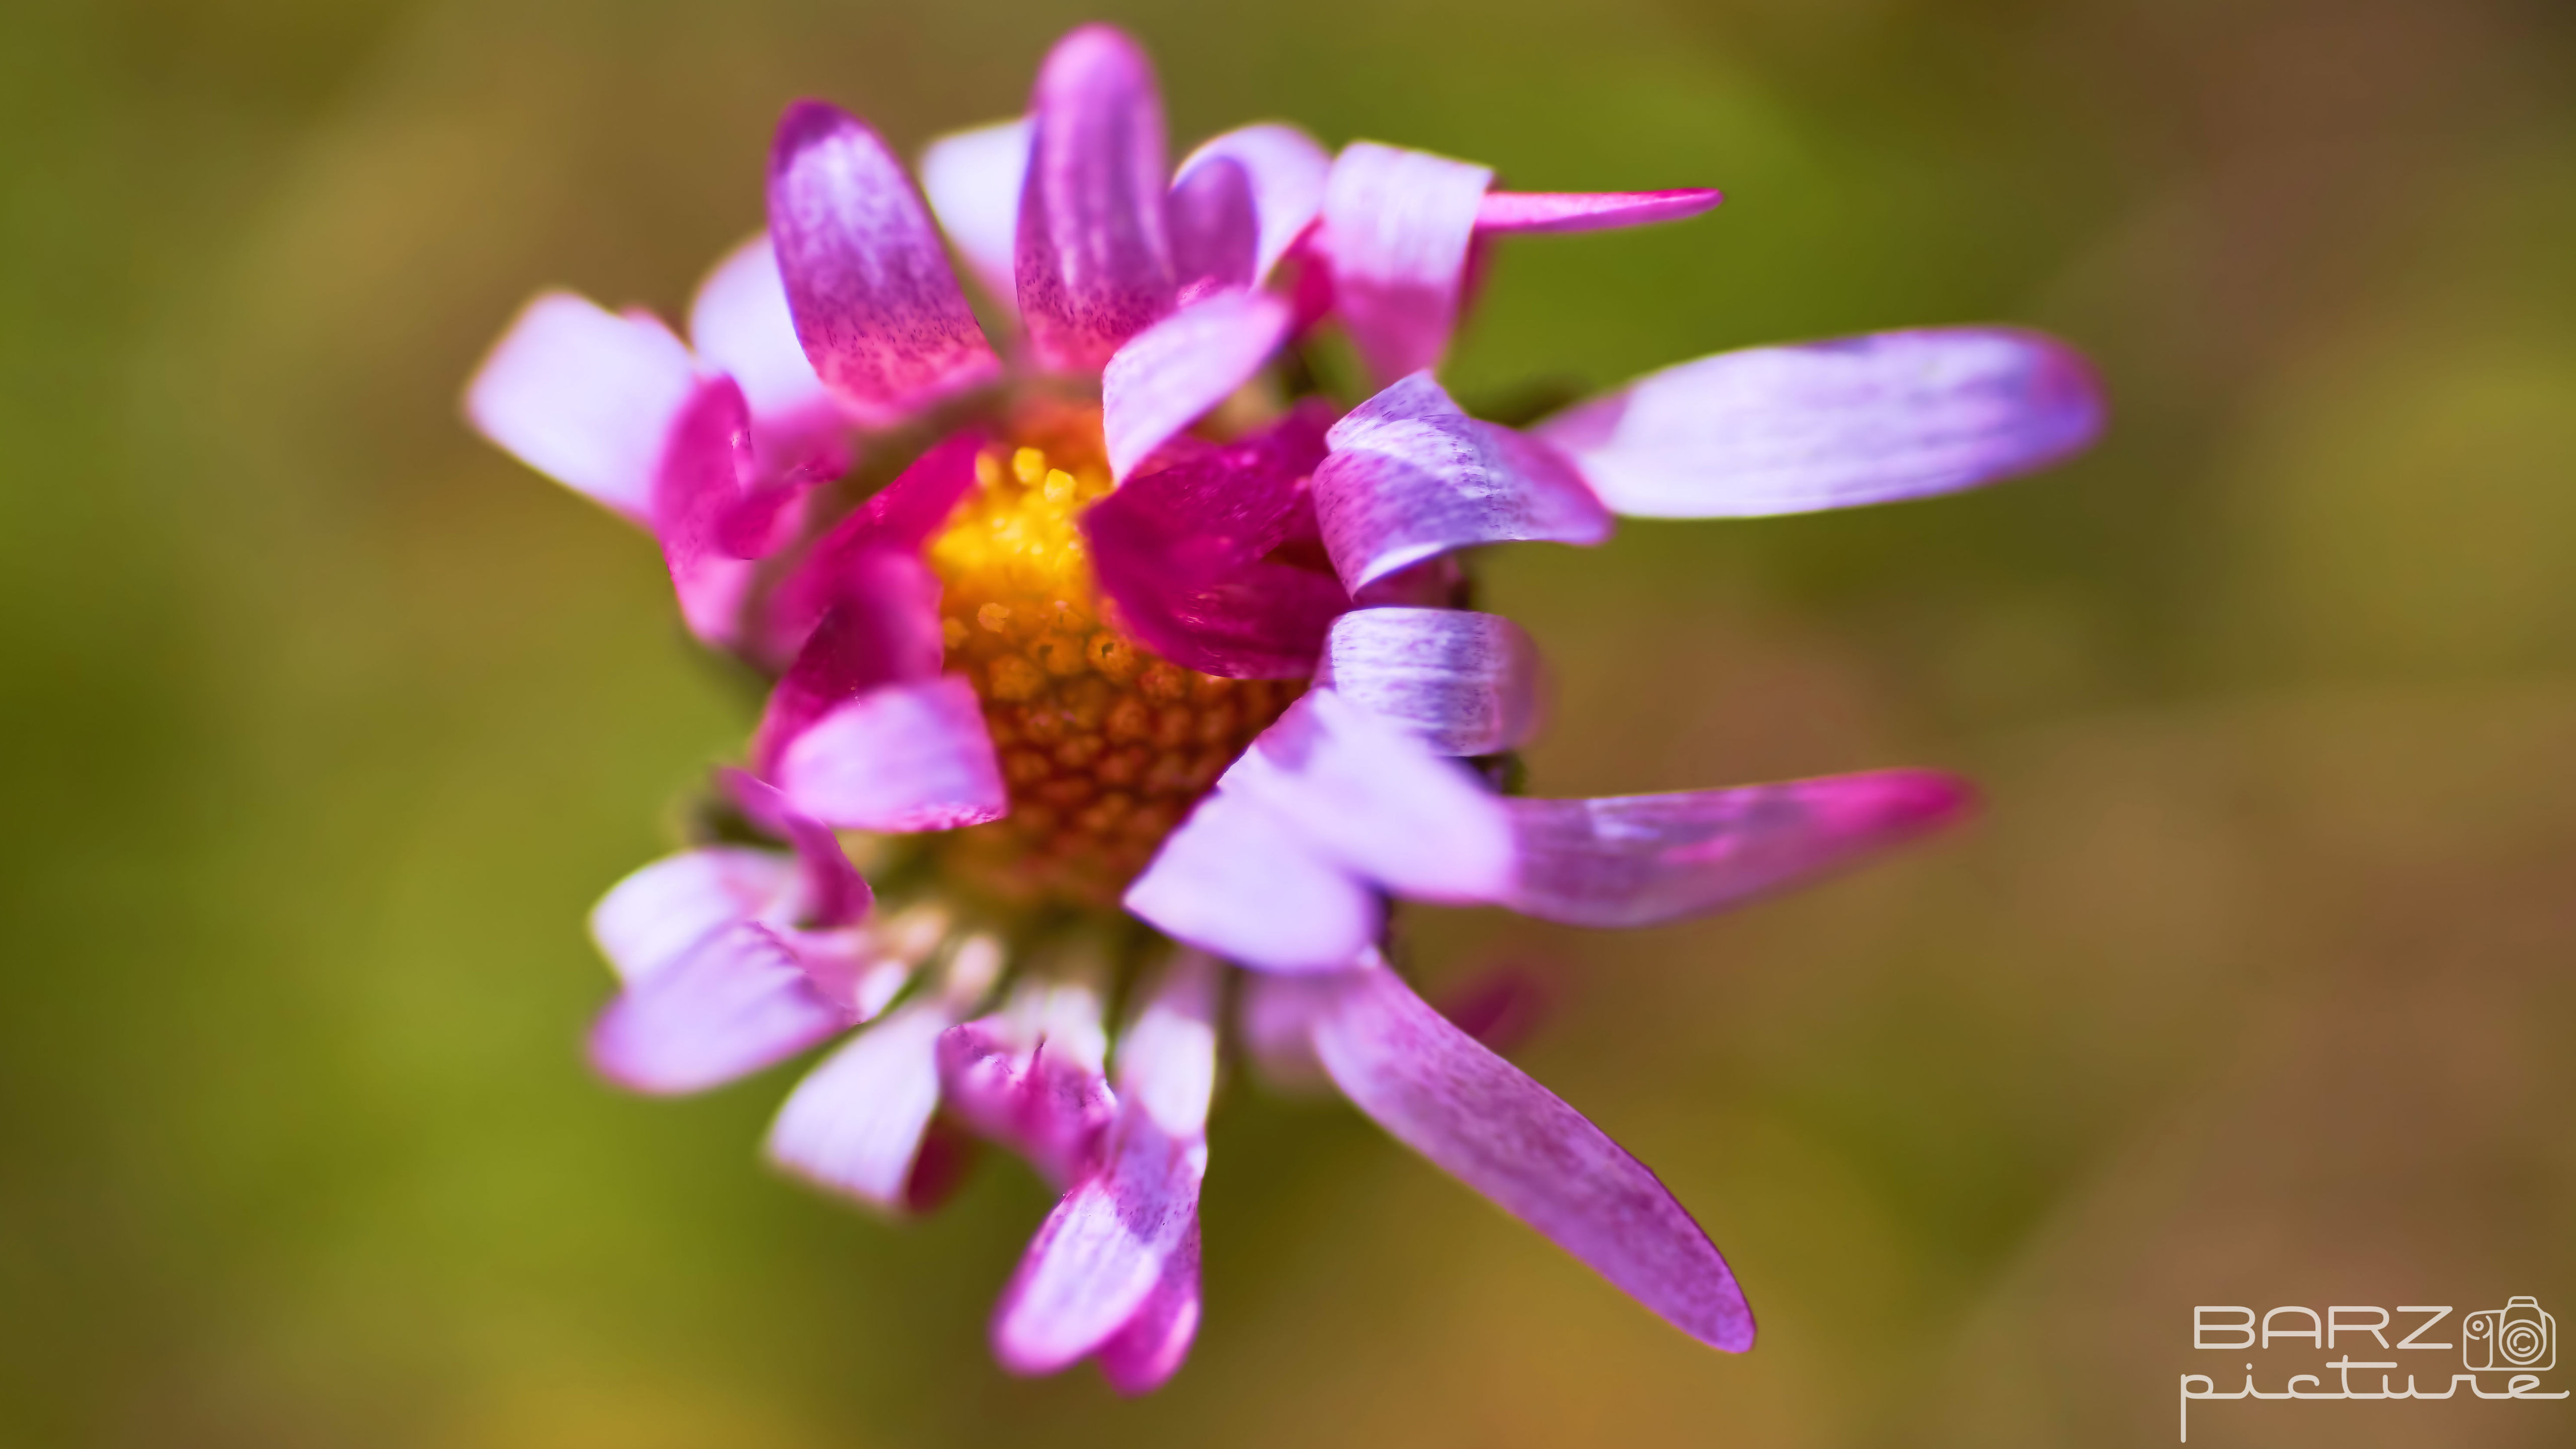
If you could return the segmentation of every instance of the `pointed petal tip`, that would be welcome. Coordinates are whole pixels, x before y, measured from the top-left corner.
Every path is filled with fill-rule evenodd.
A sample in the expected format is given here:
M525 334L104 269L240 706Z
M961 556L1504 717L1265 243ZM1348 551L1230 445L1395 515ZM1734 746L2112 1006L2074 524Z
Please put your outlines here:
M1684 188L1650 192L1562 193L1487 192L1478 207L1474 228L1481 235L1531 233L1568 233L1617 228L1686 219L1706 213L1722 203L1724 195L1714 188Z

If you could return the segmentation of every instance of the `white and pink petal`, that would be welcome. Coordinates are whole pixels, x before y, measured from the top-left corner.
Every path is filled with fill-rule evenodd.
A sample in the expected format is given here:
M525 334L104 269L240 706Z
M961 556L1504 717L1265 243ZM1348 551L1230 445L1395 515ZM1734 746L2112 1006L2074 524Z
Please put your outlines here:
M1330 165L1321 206L1321 245L1330 262L1336 309L1372 375L1382 384L1436 366L1444 355L1457 321L1479 209L1492 175L1490 169L1429 153L1354 141Z
M1463 609L1384 607L1353 610L1334 620L1318 680L1351 701L1415 734L1437 753L1456 756L1487 755L1516 748L1534 733L1539 717L1539 661L1535 646L1517 625L1502 617Z
M1168 935L1254 969L1285 972L1342 970L1379 935L1384 905L1372 887L1307 843L1295 827L1251 799L1218 791L1202 800L1125 893L1124 907Z
M1324 544L1345 586L1352 591L1456 548L1511 541L1602 542L1612 530L1612 517L1566 458L1538 439L1466 415L1427 373L1416 373L1387 388L1338 421L1327 435L1330 455L1313 475L1313 495Z
M1523 914L1574 925L1625 928L1677 920L1724 908L1840 869L1962 819L1973 807L1973 791L1955 777L1928 771L1892 770L1756 786L1626 797L1508 800L1518 862L1516 881L1502 903Z
M641 524L649 519L655 475L666 435L697 382L695 363L687 347L662 324L648 315L612 313L568 292L547 292L528 303L479 367L466 392L465 412L477 431L533 468Z
M918 173L925 195L945 234L981 287L1005 308L1016 309L1015 251L1020 200L1028 164L1031 124L1023 117L949 134L933 140L920 155Z
M971 683L958 675L876 686L833 707L782 748L773 778L795 808L834 828L894 832L942 830L999 819L1009 807L994 748Z
M1382 966L1351 972L1316 987L1330 995L1313 1028L1313 1043L1324 1068L1350 1100L1392 1135L1526 1223L1684 1332L1713 1347L1741 1352L1753 1344L1755 1322L1731 1271L1706 1234L1652 1172L1571 1107L1446 1020Z
M799 102L782 119L772 155L768 192L771 235L796 333L816 372L838 401L865 422L890 423L947 394L982 383L1000 367L959 287L926 207L891 151L866 123L820 102Z
M1149 59L1132 39L1108 25L1079 27L1057 43L1041 67L1031 102L1032 136L1017 222L1015 269L1018 306L1038 362L1053 369L1082 373L1103 366L1120 345L1171 310L1176 289L1164 207L1167 177L1163 109Z
M817 992L796 952L775 930L748 920L718 928L671 962L630 985L595 1022L590 1041L591 1062L604 1076L635 1091L659 1094L688 1093L717 1086L775 1063L854 1023L855 1013Z
M1657 372L1540 424L1535 433L1570 457L1601 499L1618 513L1647 517L1737 517L1777 515L1937 495L2047 468L2090 446L2104 427L2106 406L2091 368L2064 343L2021 329L1972 327L1889 332L1836 341L1722 353Z

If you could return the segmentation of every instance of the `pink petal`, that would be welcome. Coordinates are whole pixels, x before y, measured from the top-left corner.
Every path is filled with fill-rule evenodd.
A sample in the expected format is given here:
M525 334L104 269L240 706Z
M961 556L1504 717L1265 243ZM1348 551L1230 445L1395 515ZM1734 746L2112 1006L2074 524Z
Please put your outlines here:
M693 301L689 322L692 345L706 365L733 377L745 394L756 426L765 431L836 422L841 415L798 341L774 250L765 231L726 255L703 281Z
M1375 892L1307 844L1292 826L1251 800L1219 792L1204 798L1124 895L1126 909L1169 935L1255 969L1278 971L1330 971L1342 969L1378 936L1384 910Z
M667 967L714 932L744 920L763 920L782 925L791 917L802 888L796 862L784 853L738 846L712 846L690 850L652 862L620 880L594 908L588 921L592 937L616 972L630 987Z
M1162 1277L1137 1313L1097 1350L1102 1375L1118 1393L1132 1397L1156 1390L1179 1370L1193 1344L1201 1316L1200 1267L1200 1228L1194 1217L1185 1241L1166 1258Z
M1173 253L1178 298L1184 305L1197 298L1253 286L1260 233L1255 198L1246 167L1230 157L1210 160L1176 180L1166 200L1166 222Z
M938 1054L944 1099L959 1118L985 1136L1014 1148L1059 1187L1074 1181L1095 1168L1118 1105L1105 1076L1106 1042L1098 993L1078 984L1045 985L1032 982L1018 987L1002 1012L951 1028L940 1040Z
M836 836L823 824L797 811L780 791L747 772L734 769L718 770L718 781L755 826L767 833L790 841L796 853L803 876L806 923L816 928L838 927L856 922L867 914L874 900L868 883L848 858Z
M1436 754L1404 730L1324 687L1301 697L1218 782L1221 794L1257 802L1268 814L1290 825L1314 852L1403 896L1459 902L1493 901L1509 888L1515 872L1511 826L1500 799L1466 768Z
M1519 880L1503 903L1524 914L1580 926L1629 927L1674 920L1723 908L1837 869L1961 819L1974 801L1966 782L1932 772L1899 770L1721 790L1593 799L1508 799L1520 855Z
M1498 616L1460 609L1392 607L1359 609L1338 617L1328 639L1321 682L1373 713L1411 731L1438 753L1461 756L1487 755L1512 749L1527 741L1537 723L1539 662L1534 644L1518 626Z
M1019 207L1029 153L1030 124L1024 117L939 137L922 151L918 171L924 192L939 223L981 287L1005 307L1016 308L1015 250Z
M1042 66L1032 97L1033 136L1019 212L1015 273L1019 307L1040 363L1067 372L1101 367L1121 344L1171 310L1176 286L1164 221L1165 143L1162 107L1149 60L1131 39L1109 26L1083 25L1059 41Z
M1376 580L1455 548L1496 542L1541 540L1579 544L1598 544L1610 535L1612 518L1565 459L1548 446L1510 429L1468 417L1425 372L1392 385L1337 422L1327 437L1332 454L1314 474L1313 493L1324 542L1346 587L1355 591Z
M1208 296L1168 316L1133 337L1110 358L1103 373L1104 432L1112 475L1121 481L1159 447L1251 380L1285 339L1291 319L1288 303L1264 293L1235 291Z
M591 1034L590 1057L601 1074L632 1090L660 1094L686 1093L716 1086L775 1063L852 1024L852 1013L817 994L795 952L771 929L745 920L717 930L670 964L631 985L600 1017Z
M1723 195L1715 189L1693 188L1650 192L1606 193L1528 193L1487 191L1479 204L1474 230L1480 234L1583 232L1690 218L1705 213L1721 203Z
M616 315L567 292L549 292L534 299L524 308L478 370L467 391L464 411L478 432L531 467L640 523L649 515L652 486L665 435L696 382L694 362L685 346L662 325L646 317Z
M1706 1235L1652 1173L1575 1110L1430 1009L1390 971L1379 967L1337 977L1331 1008L1317 1023L1313 1040L1323 1065L1347 1096L1391 1134L1518 1217L1695 1339L1721 1349L1743 1352L1754 1341L1754 1321L1729 1268Z
M798 338L820 377L842 403L865 421L890 423L931 400L988 380L1000 367L958 286L924 204L892 153L866 124L826 104L808 101L791 106L781 122L772 155L768 191L771 232Z
M1081 519L1101 588L1116 605L1121 626L1148 647L1188 669L1235 678L1303 678L1311 675L1331 619L1350 604L1338 581L1325 572L1267 556L1314 527L1303 481L1321 459L1324 414L1308 406L1267 431L1222 447L1205 449L1130 480L1084 512Z
M1262 1082L1274 1089L1295 1094L1308 1094L1327 1084L1315 1055L1310 1030L1327 996L1331 974L1284 975L1256 971L1242 983L1236 1023L1238 1040Z
M905 569L903 564L886 565L884 556L917 556L975 484L975 458L990 437L983 429L969 427L940 441L820 539L780 586L767 612L770 639L792 657L827 611L844 602L867 599ZM916 575L914 584L900 586L905 600L918 597L921 586ZM915 622L935 631L936 618L916 615ZM937 669L935 655L923 673Z
M1372 374L1383 383L1438 365L1456 323L1469 248L1483 195L1492 175L1490 169L1427 153L1354 141L1332 163L1321 208L1325 248L1330 258L1338 312Z
M881 686L838 706L785 748L775 779L796 808L835 828L897 832L941 830L998 819L1009 807L994 751L972 685L960 676L944 675L927 680Z
M1831 342L1722 353L1655 373L1541 424L1537 433L1572 457L1599 496L1620 514L1656 517L1725 517L1777 515L1911 498L1958 490L2051 466L2090 446L2103 428L2106 409L2096 379L2081 357L2049 337L2016 329L1960 328L1885 333Z
M940 1095L935 1044L954 1018L944 997L924 996L871 1025L805 1077L783 1105L770 1130L764 1151L771 1162L800 1178L890 1211L905 1210L914 1166Z
M1222 159L1241 165L1249 182L1258 229L1251 285L1259 285L1320 213L1332 160L1319 144L1297 127L1279 123L1263 123L1240 128L1211 138L1186 157L1177 170L1176 190L1188 184L1198 170Z
M993 1327L996 1349L1006 1366L1023 1373L1053 1372L1132 1329L1136 1334L1110 1372L1160 1381L1185 1353L1195 1314L1195 1266L1184 1283L1172 1282L1172 1260L1195 1249L1197 1196L1206 1165L1205 1118L1215 1065L1213 965L1198 957L1176 960L1121 1050L1120 1078L1126 1090L1106 1163L1070 1191L1042 1228L1006 1295Z
M842 562L830 581L841 592L806 638L791 667L773 691L752 743L752 759L758 772L772 776L785 749L831 710L885 685L919 683L936 675L945 654L938 616L939 582L917 554L875 548Z

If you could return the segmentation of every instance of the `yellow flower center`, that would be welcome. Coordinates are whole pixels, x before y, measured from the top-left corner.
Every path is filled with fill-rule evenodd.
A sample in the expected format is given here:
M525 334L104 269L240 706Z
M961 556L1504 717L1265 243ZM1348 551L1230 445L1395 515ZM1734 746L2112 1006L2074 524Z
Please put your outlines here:
M1219 678L1184 669L1148 651L1105 619L1076 516L1113 487L1103 458L1097 411L1060 415L1021 427L1017 445L990 448L977 459L977 485L927 551L944 585L942 616L947 669L972 681L1002 766L1012 810L1002 821L955 832L940 842L944 865L970 884L1011 902L1111 906L1195 801L1303 688L1302 684Z

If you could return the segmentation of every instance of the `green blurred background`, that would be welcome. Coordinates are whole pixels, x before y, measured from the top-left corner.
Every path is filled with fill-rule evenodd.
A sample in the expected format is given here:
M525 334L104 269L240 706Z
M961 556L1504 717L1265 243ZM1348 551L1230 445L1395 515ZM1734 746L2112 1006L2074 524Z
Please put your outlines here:
M1752 1356L1703 1352L1339 1107L1229 1093L1206 1200L1208 1316L1193 1364L1159 1397L1123 1404L1086 1371L1022 1383L986 1359L983 1318L1048 1199L1026 1173L993 1162L944 1217L893 1230L773 1179L752 1154L786 1072L682 1104L619 1097L584 1073L578 1033L609 987L580 921L604 886L664 845L669 802L743 733L753 705L685 645L648 545L468 435L454 401L481 348L540 284L679 311L706 262L758 224L766 133L787 99L820 94L871 116L900 147L1016 110L1045 45L1090 10L1004 0L896 7L859 0L19 0L0 18L0 735L16 763L0 913L0 1442L38 1446L821 1446L1027 1444L2125 1445L2170 1442L2175 1377L2237 1356L2189 1351L2191 1304L2576 1302L2576 182L2576 24L2540 0L1794 0L1110 5L1159 56L1177 141L1266 115L1483 159L1527 189L1719 184L1716 215L1652 232L1510 242L1452 372L1469 396L1539 377L1594 385L1726 346L1907 324L2004 319L2057 329L2099 359L2118 405L2108 443L2061 473L1953 500L1773 523L1630 525L1602 550L1523 548L1492 560L1490 599L1532 627L1558 671L1556 726L1531 757L1544 793L1635 791L1921 762L1975 773L1992 807L1974 830L1875 872L1718 921L1613 937L1457 912L1419 926L1432 977L1520 960L1554 983L1556 1010L1519 1059L1654 1164L1730 1253L1764 1321ZM2194 1443L2563 1444L2576 1404L2210 1405Z

